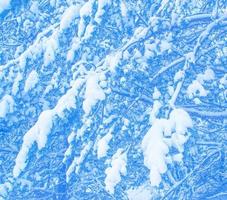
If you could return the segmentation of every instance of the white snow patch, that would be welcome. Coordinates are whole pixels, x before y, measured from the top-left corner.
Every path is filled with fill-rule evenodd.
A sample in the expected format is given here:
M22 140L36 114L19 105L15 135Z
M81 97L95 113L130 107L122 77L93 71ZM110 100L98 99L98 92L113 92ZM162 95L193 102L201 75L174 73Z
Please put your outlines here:
M227 85L227 74L226 74L220 79L220 83L225 86Z
M184 70L180 70L175 74L174 78L174 82L176 82L183 78L184 76Z
M195 57L194 52L190 52L186 54L185 53L186 60L192 63L195 63Z
M166 40L162 40L160 44L160 50L162 54L163 52L168 50L171 49L171 44Z
M156 100L160 98L161 94L159 90L155 87L154 90L153 95L153 99Z
M76 156L70 165L66 172L66 182L68 183L70 179L70 175L74 172L72 171L75 171L76 164L77 158Z
M86 30L83 37L83 40L89 39L92 35L92 34L94 31L94 25L91 23L87 25Z
M173 156L173 161L180 162L182 162L183 157L184 156L180 153L177 154Z
M22 79L23 80L22 74L20 73L18 73L14 81L12 88L12 94L15 95L16 95L19 89L19 83Z
M52 128L53 124L53 120L54 114L55 114L53 110L45 110L47 111L43 111L40 115L37 122L36 123L36 127L35 127L38 131L38 135L36 136L36 140L38 147L39 150L45 147L45 145L47 141L47 137Z
M98 82L99 81L98 76L98 74L94 72L90 72L88 75L86 85L85 95L85 99L83 103L83 109L86 115L88 115L91 111L92 107L96 105L96 103L100 100L104 100L105 98L105 94L103 90L100 86Z
M197 75L197 79L202 85L204 81L214 80L215 79L215 75L212 69L208 69L203 73L205 74L199 74Z
M198 80L194 80L188 87L187 90L187 94L189 98L192 98L197 95L202 96L207 96L208 92L206 91L202 85Z
M38 1L34 1L33 3L32 1L32 4L30 8L30 11L36 14L40 13L39 12L39 2Z
M27 60L26 59L26 55L22 54L19 58L19 67L22 69L24 69L26 65Z
M46 66L50 64L50 63L54 61L55 57L55 52L58 48L58 33L57 31L53 33L53 35L49 38L44 40L43 43L43 50L45 51L44 54L44 66Z
M50 5L53 7L57 6L56 5L56 1L58 0L50 0Z
M83 35L86 27L85 20L84 18L91 15L92 13L92 9L94 2L93 0L90 0L88 1L81 7L80 12L80 20L78 26L78 34L77 34L80 39Z
M204 81L208 81L213 80L215 79L215 75L212 69L206 69L206 71L202 74L198 74L196 80L195 80L189 85L187 89L187 93L189 98L193 98L195 96L207 96L208 92L208 91L205 90L203 86L204 82Z
M108 143L109 143L113 136L112 136L111 132L108 132L106 135L99 140L97 146L98 144L97 155L98 159L102 158L102 157L106 156L107 150L108 152L109 147Z
M17 156L15 161L15 165L13 171L13 175L14 177L18 177L22 170L26 167L26 163L27 157L29 150L36 140L39 150L43 148L45 146L47 139L47 137L52 127L53 119L52 120L53 114L54 114L52 110L46 110L41 113L35 125L24 135L23 139L23 143L21 148Z
M173 86L169 85L168 88L168 93L171 97L174 93L174 89Z
M165 136L171 136L171 145L174 145L181 153L183 150L183 144L187 141L187 137L185 134L188 128L192 127L192 122L190 117L187 112L181 109L174 109L170 114L169 119L156 119L146 135L144 137L142 141L141 147L143 151L144 159L144 163L146 167L150 170L150 182L152 186L158 186L161 181L161 174L165 173L167 169L166 160L169 149L168 145L165 140Z
M31 89L35 87L35 85L38 83L39 79L38 74L34 69L28 76L28 77L25 83L24 89L25 93L26 93L31 90Z
M70 50L68 51L67 56L67 61L72 62L74 58L75 54L74 52L78 49L80 45L80 41L79 38L75 37L74 37L72 41L72 46Z
M80 11L80 17L82 18L88 16L92 13L92 8L94 1L92 0L87 1L81 8Z
M75 170L75 174L76 172L78 175L80 167L81 164L84 160L86 156L90 150L93 144L90 140L83 148L81 151L79 158L78 156L76 160L76 165L77 165Z
M0 15L4 10L9 9L10 4L11 0L1 0L0 3Z
M152 198L152 190L142 185L143 186L140 186L136 188L130 189L126 191L128 199L131 200L151 200Z
M110 70L111 72L115 72L115 69L118 64L120 60L122 55L121 54L120 52L118 52L111 54L107 55L105 62L107 66Z
M127 156L126 152L123 152L123 149L118 149L116 153L113 155L111 163L111 167L108 167L105 171L106 177L104 183L105 181L105 188L110 194L114 194L114 189L117 184L121 181L121 175L123 175L125 176L127 172L126 168L127 160Z
M5 95L0 101L0 118L5 118L6 114L8 113L12 113L13 111L14 101L12 97L13 96L7 95Z
M69 136L68 136L67 140L69 144L73 142L73 140L75 137L76 134L73 130Z
M74 159L70 166L69 167L66 173L66 182L69 182L71 174L75 171L75 173L78 173L79 171L80 164L83 162L87 154L91 148L92 146L92 142L88 142L83 148L81 151L80 156L78 157L74 157Z
M127 15L127 9L126 5L124 1L121 1L120 5L121 11L121 15L124 17L128 16Z
M62 117L63 115L64 110L68 110L72 108L75 108L75 98L78 93L78 91L81 86L83 82L83 80L79 79L73 84L72 88L67 91L67 93L60 98L56 106L51 110L46 110L41 113L37 121L33 127L24 135L23 139L23 143L21 148L17 156L15 161L15 165L13 171L13 176L17 178L20 174L22 170L23 171L27 164L26 162L29 151L33 144L36 142L39 150L45 147L47 140L47 138L53 126L53 123L56 116Z
M86 27L85 22L86 21L82 18L83 19L80 19L78 26L78 33L77 34L80 39L83 35Z
M0 200L1 198L2 197L6 197L8 192L12 190L12 184L10 182L6 182L2 184L0 184Z
M173 122L174 124L175 129L176 133L180 133L184 134L187 130L187 128L191 128L193 124L192 125L192 121L188 113L182 109L174 109L170 114L170 116L169 120Z
M71 155L72 151L72 143L75 137L76 134L73 130L68 137L67 139L69 146L65 152L64 154L63 163L65 163L68 157Z
M152 111L151 109L149 120L150 124L153 124L156 119L156 117L158 113L158 112L162 106L162 104L157 100L155 100L153 106Z
M75 4L77 5L73 5L66 9L61 18L60 25L60 30L62 31L70 27L70 26L74 19L79 17L80 4Z
M99 0L98 3L98 8L96 13L95 16L94 20L99 23L101 22L101 18L104 13L104 7L112 2L109 0Z

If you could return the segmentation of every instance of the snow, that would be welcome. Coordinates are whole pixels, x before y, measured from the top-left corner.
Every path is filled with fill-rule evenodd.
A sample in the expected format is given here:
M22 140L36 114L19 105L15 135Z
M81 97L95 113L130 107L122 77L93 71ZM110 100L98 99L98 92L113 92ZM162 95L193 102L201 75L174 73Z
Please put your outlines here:
M39 130L39 134L37 136L36 140L38 147L39 150L45 147L47 141L47 137L51 130L53 126L53 120L54 114L53 110L46 110L41 113L36 124L37 128L35 129Z
M75 108L75 98L83 82L83 81L79 79L77 80L76 80L72 87L68 90L66 94L61 97L54 108L51 110L46 110L41 113L37 121L33 127L24 135L23 139L23 143L21 148L17 156L15 161L15 165L13 171L13 176L17 178L20 174L22 170L23 171L27 164L26 162L29 151L29 150L36 141L39 150L40 150L45 147L47 140L49 133L50 135L51 128L52 130L54 120L57 116L62 117L63 115L64 110L68 110L74 108Z
M188 62L195 63L195 56L194 52L190 52L186 54L185 55L186 59Z
M80 12L80 20L78 26L78 32L77 34L80 39L83 35L85 31L86 26L85 22L85 18L91 15L92 14L92 10L94 2L93 0L90 0L86 2L81 8L79 12Z
M153 106L152 111L151 109L149 120L150 124L153 124L156 119L157 115L159 111L162 106L161 102L157 100L155 100Z
M227 84L227 74L225 74L220 80L220 84L224 85L225 87Z
M144 159L144 164L150 171L150 182L152 186L158 186L161 181L161 174L164 174L167 170L166 158L169 151L168 145L165 141L165 136L171 136L172 143L181 153L183 150L183 145L187 140L187 136L184 135L188 128L192 127L192 121L188 113L181 109L174 109L170 114L169 119L156 119L152 126L144 137L142 141L141 147L143 151Z
M214 72L213 71L213 70L208 68L208 70L207 68L203 74L202 73L197 75L196 80L195 80L188 86L187 90L187 94L189 98L193 98L193 97L198 95L201 96L207 96L208 93L203 86L203 85L205 82L206 81L214 80L215 76Z
M175 74L174 78L174 82L176 82L183 78L184 76L184 70L180 70Z
M12 88L12 94L15 95L16 95L19 89L19 82L23 80L22 74L20 73L18 73L14 81Z
M38 14L39 10L39 5L38 1L34 1L33 3L32 1L32 4L30 8L30 11L36 14Z
M90 23L90 24L87 25L86 30L83 37L83 40L89 39L92 35L92 34L94 31L94 25Z
M9 8L11 0L1 0L0 3L0 14L5 10Z
M71 50L70 48L67 54L67 61L72 62L74 58L75 54L74 52L79 48L80 42L79 38L75 37L74 37L72 41L72 45Z
M172 139L171 137L172 141L172 146L176 148L180 153L183 153L184 149L183 145L185 144L188 139L188 136L182 135L184 134L180 134L176 132L172 134Z
M153 97L154 100L160 99L159 98L161 95L160 91L156 88L158 87L156 87L154 88Z
M214 80L215 76L215 75L212 69L208 69L203 73L205 74L199 74L197 75L197 79L202 85L204 81Z
M59 44L58 46L58 33L57 31L50 36L50 38L46 38L43 43L44 55L44 66L48 66L49 64L55 60L55 52L58 48Z
M7 114L8 113L12 113L14 109L13 106L14 108L14 102L13 97L9 95L5 95L0 101L0 118L5 118Z
M98 141L98 145L97 154L98 159L102 158L102 157L106 156L107 152L109 148L108 142L109 143L113 136L112 136L111 132L108 132L107 134Z
M0 184L0 200L1 198L2 197L6 197L8 192L12 190L12 184L10 182L6 182L2 184Z
M85 23L84 19L82 19L84 18L80 19L78 26L78 33L77 34L80 39L83 35L85 31L86 26Z
M14 177L18 177L23 169L26 167L26 163L27 157L29 150L35 141L37 142L38 148L39 150L43 148L45 145L47 141L47 136L49 133L52 127L53 119L53 111L51 110L46 110L41 113L35 125L24 135L23 142L22 146L17 156L15 161L15 165L13 171L13 175Z
M27 63L26 59L26 55L22 54L19 58L19 67L22 69L24 69L26 65L26 61Z
M160 49L161 53L162 53L170 49L171 49L171 44L166 40L162 40L160 44Z
M123 152L123 149L118 149L116 153L113 156L111 162L111 167L108 167L105 171L106 177L104 183L105 181L105 188L110 194L114 194L115 187L121 180L121 175L126 175L127 172L126 168L127 160L127 156L126 152Z
M62 31L70 27L70 26L74 19L79 17L79 13L80 7L78 3L77 5L73 5L66 9L61 18L60 25L60 30Z
M89 0L81 7L80 12L80 18L82 18L90 15L92 11L92 7L94 2L93 0Z
M174 109L170 114L170 120L174 122L176 132L179 133L185 133L187 129L187 128L192 127L192 121L188 113L182 109Z
M142 185L143 186L135 187L137 188L132 188L126 191L128 199L131 200L151 200L152 198L152 190L149 188Z
M188 86L187 90L187 94L189 98L192 98L197 95L202 96L207 96L208 92L204 89L203 85L197 80L195 80Z
M164 0L157 1L69 0L20 0L13 0L7 9L1 13L0 82L0 173L0 199L39 197L55 197L61 199L127 199L132 200L209 198L209 194L221 192L215 188L209 187L210 183L220 186L223 177L213 180L212 176L219 172L223 162L220 146L223 142L227 114L226 107L227 88L226 63L227 51L224 32L227 21L223 0L212 3L181 0L172 1ZM194 189L191 193L184 183L188 181ZM8 182L12 185L13 191L2 185ZM203 170L212 165L212 170ZM193 118L195 127L191 129ZM208 195L205 188L209 188Z
M34 70L32 70L28 76L27 80L26 78L24 89L25 93L29 92L29 91L35 87L39 80L38 73Z
M173 157L173 161L180 162L182 162L183 156L181 153L177 153L179 154L175 154Z
M76 156L73 161L68 168L68 170L66 172L66 182L68 183L70 179L70 175L74 172L72 171L75 171L76 164L77 158Z
M124 17L128 16L127 15L127 8L124 1L121 1L120 5L121 11L121 15Z
M89 115L93 106L95 106L97 102L105 99L105 94L103 90L99 85L98 80L99 82L98 75L96 72L90 72L88 75L86 84L86 88L84 98L85 98L83 104L83 109L86 115Z
M57 0L50 0L50 5L53 7L55 7L56 3Z
M80 155L81 156L77 157L76 162L76 166L75 173L79 174L77 173L79 173L80 166L85 159L93 144L90 140L83 148L80 153Z
M81 156L77 157L78 156L74 157L73 161L70 165L67 171L66 172L66 182L69 182L71 174L75 171L75 173L79 173L80 165L84 160L85 158L92 146L92 142L88 142L83 148L80 153L80 155Z
M99 0L98 3L98 8L96 13L95 16L94 20L98 23L101 23L101 18L104 13L104 7L109 4L110 4L110 0Z
M114 53L107 55L106 59L105 60L106 64L111 72L115 72L115 69L121 58L121 53L117 52L115 53Z
M174 93L174 89L173 86L169 85L168 88L168 93L171 97Z
M67 143L72 143L73 140L75 136L75 132L73 130L68 137L67 141L69 142Z
M142 148L144 156L144 165L150 169L150 182L152 186L158 186L161 181L161 178L160 173L165 173L167 169L165 162L165 157L169 150L163 139L163 129L162 125L163 121L159 120L156 120L155 122L143 139L142 144Z
M173 93L170 100L169 99L169 104L173 109L175 107L175 103L179 93L182 87L183 83L183 81L179 81L177 84L176 88Z

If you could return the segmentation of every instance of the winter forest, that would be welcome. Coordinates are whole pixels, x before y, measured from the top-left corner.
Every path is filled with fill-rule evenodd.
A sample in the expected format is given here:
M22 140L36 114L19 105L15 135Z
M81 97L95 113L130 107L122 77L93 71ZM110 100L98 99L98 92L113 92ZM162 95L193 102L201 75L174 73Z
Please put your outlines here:
M227 75L227 0L0 0L0 200L159 200L227 200L227 195Z

